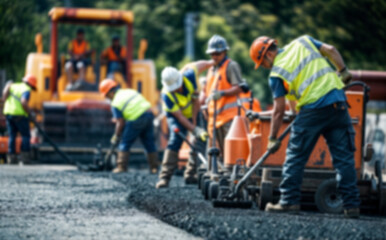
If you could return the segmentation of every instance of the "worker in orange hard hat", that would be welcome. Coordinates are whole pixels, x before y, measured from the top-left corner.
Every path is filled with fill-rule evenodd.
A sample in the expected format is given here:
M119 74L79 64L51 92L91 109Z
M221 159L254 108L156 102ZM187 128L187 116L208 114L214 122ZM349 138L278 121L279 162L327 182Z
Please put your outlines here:
M32 113L28 105L31 90L36 90L37 82L35 76L28 74L23 78L21 83L16 83L8 82L3 90L3 95L2 100L5 102L3 112L6 118L7 128L9 135L8 149L7 162L10 164L15 164L19 161L24 163L28 163L30 158L30 134L29 117ZM16 138L19 131L21 133L22 139L20 159L19 160L16 151Z
M174 131L177 128L184 136L189 131L193 133L195 139L193 143L196 149L201 148L205 144L208 135L204 128L199 123L199 113L200 107L198 85L198 75L213 65L212 61L201 60L186 65L180 70L170 66L163 69L161 79L163 87L161 97L163 101L163 109L166 113L167 120L169 131L169 135L168 144L163 156L161 171L159 175L159 180L156 185L156 188L164 188L169 186L169 183L174 171L178 165L178 153L183 143L183 139ZM195 159L190 157L184 173L185 184L193 184L197 182L196 170L197 166Z
M338 190L342 194L345 217L359 217L359 192L356 185L357 181L354 165L354 156L355 148L354 137L355 133L351 123L351 119L348 113L345 94L342 88L351 81L351 76L339 52L333 46L319 41L309 36L305 35L294 40L282 48L278 48L276 40L266 36L255 39L250 48L250 57L255 63L255 69L262 65L265 69L270 69L269 84L273 93L274 102L268 148L273 153L279 149L280 143L276 138L278 132L281 125L285 107L285 97L292 101L296 101L296 109L299 113L294 121L286 153L286 158L282 172L282 181L280 185L281 196L278 204L267 204L266 211L277 212L299 211L300 191L304 167L320 135L324 136L331 152L334 166L337 170ZM324 57L328 58L335 67L337 72L329 64Z
M224 140L230 128L233 119L238 113L238 100L245 108L249 109L249 104L251 97L249 90L245 81L242 77L240 68L237 62L230 59L227 54L229 47L226 41L222 36L214 35L209 41L206 53L210 55L212 60L214 61L214 65L208 70L206 86L203 89L203 94L208 104L208 132L211 137L209 141L211 146L212 133L214 127L216 130L216 137L221 153L223 153L224 147ZM260 109L257 104L253 104L255 111L261 110ZM216 122L213 123L214 116L216 113ZM245 112L241 110L241 115L245 115ZM214 101L217 101L215 110Z
M90 63L89 58L92 51L89 44L84 38L85 32L83 28L79 28L76 33L76 38L69 43L68 48L68 52L71 58L66 62L65 66L65 70L68 84L65 90L73 90L74 84L73 73L78 71L79 75L79 80L85 80L86 66Z
M100 83L99 88L100 93L106 98L111 99L112 113L116 123L115 131L111 139L111 144L115 145L119 144L118 149L119 149L117 163L117 167L112 171L115 173L127 172L127 169L129 157L129 151L135 140L139 137L146 150L150 171L153 174L157 173L159 164L158 158L158 154L156 149L153 125L154 116L150 109L151 105L140 93L132 89L119 89L118 85L113 79L105 79Z
M101 57L101 62L103 63L107 63L107 76L112 79L112 74L115 72L121 72L124 74L125 65L126 61L126 48L120 44L120 40L119 36L115 35L117 36L113 36L111 46L107 48L102 52Z

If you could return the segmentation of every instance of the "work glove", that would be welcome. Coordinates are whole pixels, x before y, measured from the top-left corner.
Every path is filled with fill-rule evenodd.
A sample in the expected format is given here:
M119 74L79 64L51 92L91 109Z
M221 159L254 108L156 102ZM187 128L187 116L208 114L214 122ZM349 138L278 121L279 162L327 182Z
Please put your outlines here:
M197 127L194 128L193 132L194 136L204 142L206 141L208 137L208 133L202 128L197 126Z
M117 145L118 144L120 140L120 136L118 136L115 134L111 137L110 142L112 145Z
M270 136L268 144L267 149L271 151L271 153L274 153L280 148L281 142L275 138L271 138Z
M218 100L225 94L223 93L225 92L221 91L214 90L210 95L208 98L208 101L213 100Z
M352 74L348 71L347 67L344 67L341 71L340 70L338 75L339 75L342 82L346 85L347 85L351 82L352 78Z
M259 118L259 113L255 112L251 110L247 110L246 112L246 116L251 122Z

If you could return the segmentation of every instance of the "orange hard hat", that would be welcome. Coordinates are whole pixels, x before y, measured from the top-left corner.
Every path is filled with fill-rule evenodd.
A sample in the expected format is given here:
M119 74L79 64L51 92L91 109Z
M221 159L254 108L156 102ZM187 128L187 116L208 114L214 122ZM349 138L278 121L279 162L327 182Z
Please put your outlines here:
M99 92L105 96L106 96L109 91L115 87L119 86L118 85L117 82L111 79L106 79L102 81L99 86Z
M28 74L24 76L22 80L30 86L35 89L36 89L37 81L36 77L35 76L31 74Z
M255 69L257 69L261 64L266 53L268 49L273 43L277 44L277 40L271 38L266 36L262 36L260 37L255 39L252 44L250 48L250 55L251 59L255 62Z

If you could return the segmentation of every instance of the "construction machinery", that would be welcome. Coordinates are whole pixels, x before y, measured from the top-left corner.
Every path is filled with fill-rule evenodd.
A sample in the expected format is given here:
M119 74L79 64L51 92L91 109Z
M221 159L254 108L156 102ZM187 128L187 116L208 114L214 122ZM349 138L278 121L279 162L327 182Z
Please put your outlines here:
M262 210L268 202L278 202L280 194L279 189L282 168L285 158L285 152L289 137L287 136L292 118L288 117L284 118L280 131L282 134L280 138L282 147L273 155L266 149L270 127L271 117L260 117L260 124L261 130L259 134L244 134L249 140L250 151L248 158L233 158L236 164L230 177L220 179L217 187L208 190L212 197L213 207L251 207L256 204ZM365 162L371 161L373 150L371 143L365 146L364 139L366 120L366 105L369 99L369 87L362 82L355 82L346 87L346 94L353 126L356 133L355 138L356 151L354 155L355 165L358 180L357 185L359 190L362 203L361 207L362 211L375 211L382 214L386 214L386 183L383 182L381 161L376 161L372 171L366 171ZM335 173L332 164L331 157L326 143L321 136L310 156L305 169L302 187L301 186L302 198L301 203L303 208L316 206L319 211L327 213L338 213L343 211L343 203L336 186ZM351 91L355 89L362 88L361 91ZM245 123L239 121L238 125L243 124L247 127Z
M65 88L68 83L64 69L66 60L59 50L58 43L60 38L58 26L65 25L77 26L82 25L99 25L126 28L125 44L127 51L125 64L126 70L126 76L119 72L114 72L114 78L122 88L130 87L139 91L153 106L152 110L157 115L159 111L158 103L159 95L156 84L155 66L153 60L143 60L147 45L146 41L142 39L138 53L140 59L133 61L133 26L134 14L130 11L99 9L65 8L52 8L48 14L51 21L51 30L50 53L43 53L42 35L38 34L35 40L37 51L28 55L26 63L26 74L33 74L37 79L37 88L35 92L31 92L30 107L38 112L38 119L48 136L57 143L60 148L70 156L75 156L79 162L91 160L89 155L99 151L108 152L109 140L114 129L109 103L97 91L99 82L106 77L107 67L99 64L95 51L91 58L91 63L86 68L85 82L91 87L85 91L66 91ZM40 162L63 162L54 153L54 149L44 141L40 142L33 136L35 158ZM132 147L133 161L135 161L135 153L142 155L143 148ZM160 150L166 143L166 139L159 133L158 144ZM106 42L105 47L109 46L110 42ZM74 79L78 79L75 73ZM96 147L99 143L100 149Z

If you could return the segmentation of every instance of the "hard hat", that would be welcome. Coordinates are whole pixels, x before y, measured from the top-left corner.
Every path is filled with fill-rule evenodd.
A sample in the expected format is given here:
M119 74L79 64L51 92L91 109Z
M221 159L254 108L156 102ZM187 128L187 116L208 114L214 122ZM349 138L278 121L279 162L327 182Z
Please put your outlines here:
M26 74L23 78L22 80L23 82L28 84L28 85L34 89L36 89L37 81L36 77L34 75L30 74Z
M111 79L106 79L102 81L99 86L99 92L104 96L106 96L108 93L109 92L114 88L118 86L117 82Z
M255 39L252 44L250 48L250 55L251 59L255 62L255 69L257 69L261 64L266 53L268 49L273 43L277 44L277 40L270 38L266 36L262 36L260 37Z
M172 67L165 67L162 72L161 74L162 84L166 91L171 92L181 87L182 83L182 75L176 68Z
M112 37L112 41L120 40L120 39L119 35L113 35Z
M222 52L228 50L230 50L229 49L228 45L226 41L223 37L218 35L213 35L208 42L208 47L206 51L207 54L210 54L216 52Z

